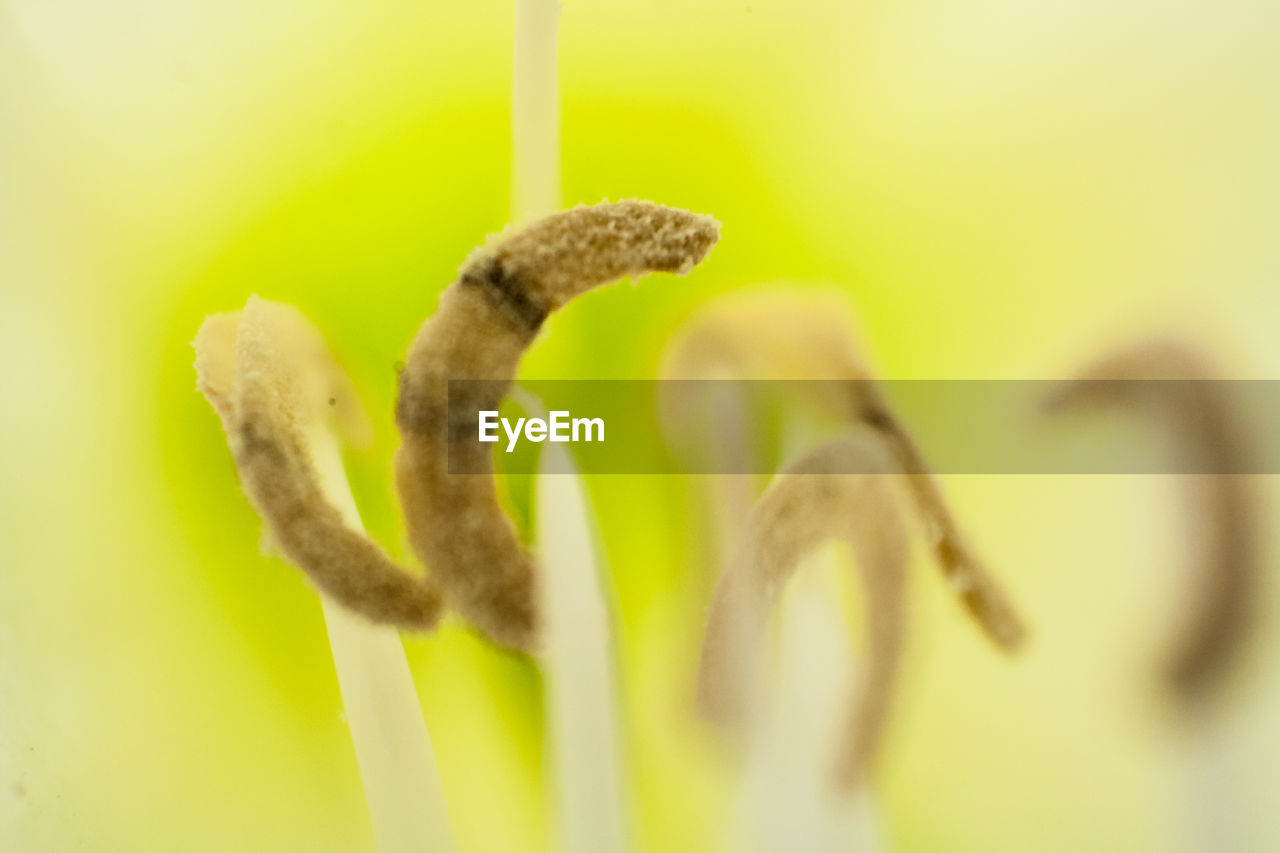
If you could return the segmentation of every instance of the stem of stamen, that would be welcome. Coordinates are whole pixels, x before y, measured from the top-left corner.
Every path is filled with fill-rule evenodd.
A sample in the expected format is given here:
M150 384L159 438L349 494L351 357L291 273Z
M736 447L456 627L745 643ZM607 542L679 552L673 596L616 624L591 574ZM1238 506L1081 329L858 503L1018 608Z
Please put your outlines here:
M443 791L419 701L398 632L393 627L376 626L321 594L334 662L379 853L448 853L454 849ZM335 437L326 433L311 441L312 458L326 496L342 512L348 524L363 530Z
M556 37L560 9L558 0L517 0L516 9L513 72L513 121L512 222L518 223L558 210L561 203L560 183L559 122Z

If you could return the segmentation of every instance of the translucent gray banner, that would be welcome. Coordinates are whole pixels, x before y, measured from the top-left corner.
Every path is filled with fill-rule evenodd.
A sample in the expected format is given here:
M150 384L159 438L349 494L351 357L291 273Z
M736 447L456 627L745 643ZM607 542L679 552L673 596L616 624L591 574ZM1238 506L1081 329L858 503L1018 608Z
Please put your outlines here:
M563 442L583 474L766 474L776 471L785 461L829 439L894 430L912 435L926 466L941 474L1280 474L1280 381L1102 380L1079 382L967 380L835 381L528 381L452 380L448 390L449 471L456 474L485 474L496 468L513 474L535 471L541 446L552 441Z

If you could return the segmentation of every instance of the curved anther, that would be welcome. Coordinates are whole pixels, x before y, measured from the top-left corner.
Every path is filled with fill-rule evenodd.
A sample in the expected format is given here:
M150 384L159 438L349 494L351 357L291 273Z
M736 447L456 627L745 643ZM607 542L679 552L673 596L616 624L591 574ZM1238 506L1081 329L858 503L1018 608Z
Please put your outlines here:
M904 480L944 578L982 630L1000 647L1014 650L1024 638L1024 624L999 585L967 544L921 451L908 430L895 417L854 344L853 324L843 297L836 293L798 294L794 286L748 295L734 294L700 313L685 327L667 351L664 374L672 378L722 378L726 376L756 379L823 380L796 383L824 414L847 419L876 436Z
M474 441L479 410L495 410L509 389L520 359L548 315L582 292L624 276L653 272L688 273L718 240L719 226L712 218L645 202L625 201L578 208L555 214L504 234L467 258L456 281L441 294L438 311L422 325L412 343L402 372L396 419L403 439L394 464L412 545L446 595L449 603L496 642L527 651L537 644L536 567L497 501L488 447ZM456 385L451 397L449 380L499 380ZM451 461L455 469L478 473L450 474Z
M699 671L698 696L701 710L714 721L729 725L742 724L756 703L762 681L760 662L769 615L789 577L807 553L829 540L844 540L852 549L865 592L867 664L849 708L847 730L832 769L837 787L846 790L861 782L879 737L898 663L903 631L903 588L907 550L906 538L889 480L892 467L880 446L864 437L829 443L807 454L777 476L755 506L748 523L745 541L717 586L709 614Z
M1251 455L1227 387L1218 378L1211 360L1195 346L1173 337L1145 340L1113 351L1079 372L1075 378L1057 386L1046 400L1046 410L1052 413L1086 405L1127 405L1172 431L1180 466L1184 466L1188 503L1189 552L1194 554L1191 605L1167 653L1164 672L1168 687L1188 705L1216 695L1218 686L1230 672L1249 632L1260 557L1257 508L1246 479Z
M358 438L369 429L351 384L332 357L320 333L293 307L251 296L243 311L207 317L194 342L198 386L221 417L245 493L266 522L272 541L322 592L371 620L423 631L436 625L441 599L429 581L398 567L374 541L348 523L326 494L322 458L337 458L338 430L349 438Z

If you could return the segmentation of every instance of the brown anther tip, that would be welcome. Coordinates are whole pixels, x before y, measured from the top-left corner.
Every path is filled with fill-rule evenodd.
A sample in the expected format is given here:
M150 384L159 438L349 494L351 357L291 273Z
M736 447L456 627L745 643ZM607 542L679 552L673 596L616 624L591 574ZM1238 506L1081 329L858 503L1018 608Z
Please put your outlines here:
M1028 641L1029 632L1025 623L1001 593L984 588L964 593L965 605L974 613L982 614L979 618L997 648L1010 653L1020 652Z
M943 576L973 619L995 646L1009 652L1016 651L1023 643L1026 633L1024 623L996 580L971 551L924 456L911 434L892 414L875 389L869 385L859 391L863 408L859 421L881 439L905 482L918 515L929 533L936 561Z
M498 279L503 289L512 291L548 312L555 310L577 294L627 275L663 272L684 276L702 261L718 240L720 225L714 218L635 199L573 208L500 233L470 255L459 271L459 281Z
M240 320L240 312L211 314L203 321L192 344L195 353L196 387L206 398L225 425L235 417L235 348Z

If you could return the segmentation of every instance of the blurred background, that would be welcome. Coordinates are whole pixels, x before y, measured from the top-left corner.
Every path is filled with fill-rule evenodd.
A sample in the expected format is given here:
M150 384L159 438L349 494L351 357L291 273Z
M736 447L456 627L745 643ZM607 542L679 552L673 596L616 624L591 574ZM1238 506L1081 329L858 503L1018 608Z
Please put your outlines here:
M218 421L194 388L190 341L205 314L238 308L251 293L296 304L325 330L375 416L376 442L348 460L370 533L407 560L390 474L396 363L468 251L508 217L513 4L267 0L5 0L0 11L0 848L17 851L373 851L372 838L318 603L298 573L259 553L260 523L241 494ZM710 297L765 280L838 285L860 318L863 346L884 378L1053 378L1133 333L1180 328L1205 344L1232 378L1280 377L1280 10L1262 2L786 2L564 2L559 44L565 205L636 196L716 215L723 241L694 275L595 291L552 319L522 368L528 379L653 378L664 343ZM1213 808L1231 814L1243 850L1280 848L1280 660L1274 655L1277 584L1265 578L1259 622L1210 745L1181 731L1154 688L1154 665L1176 621L1180 522L1170 477L950 476L943 483L965 530L1029 618L1033 641L1017 660L996 655L967 623L918 547L909 579L910 642L873 787L890 851L1191 850L1188 821L1204 789L1193 777L1206 748L1230 781ZM691 712L697 649L715 572L693 477L587 477L616 601L623 726L638 850L718 850L736 770ZM405 639L461 851L547 849L540 674L452 621L435 636ZM528 520L527 484L510 483L518 516Z

